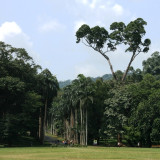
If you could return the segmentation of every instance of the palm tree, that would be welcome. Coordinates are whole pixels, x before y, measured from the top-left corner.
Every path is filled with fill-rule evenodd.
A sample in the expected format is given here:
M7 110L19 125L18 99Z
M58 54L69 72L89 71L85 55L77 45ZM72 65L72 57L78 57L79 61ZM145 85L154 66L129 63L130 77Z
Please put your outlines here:
M40 139L43 144L44 140L44 137L46 128L47 116L47 109L51 104L53 100L53 98L57 95L57 91L59 88L58 82L55 76L54 77L48 69L46 69L40 73L39 76L39 81L40 93L42 96L43 101L44 105L44 108L41 108L40 113Z
M80 140L80 144L83 145L87 145L88 138L87 134L88 136L88 114L87 112L88 108L87 110L88 104L89 102L93 102L93 98L92 96L94 92L94 88L92 80L90 78L86 78L84 75L80 74L79 76L78 74L78 81L77 92L78 92L77 94L79 98L80 110L81 123Z

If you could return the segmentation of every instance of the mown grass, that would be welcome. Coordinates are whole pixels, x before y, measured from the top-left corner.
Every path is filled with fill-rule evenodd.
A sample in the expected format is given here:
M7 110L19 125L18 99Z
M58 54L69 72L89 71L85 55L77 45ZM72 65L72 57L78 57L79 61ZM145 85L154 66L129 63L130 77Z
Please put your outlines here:
M121 148L115 147L111 148L107 147L87 147L83 148L83 147L78 148L74 147L52 147L54 148L48 147L25 147L23 148L0 148L0 160L53 160L103 160L132 160L130 159L137 160L160 160L160 149L152 148Z

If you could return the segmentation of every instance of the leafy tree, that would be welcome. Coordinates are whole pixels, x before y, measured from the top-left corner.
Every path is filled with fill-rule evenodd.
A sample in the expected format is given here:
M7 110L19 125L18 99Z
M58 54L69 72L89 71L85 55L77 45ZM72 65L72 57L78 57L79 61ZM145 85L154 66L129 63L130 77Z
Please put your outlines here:
M146 74L147 73L151 74L155 76L159 79L160 73L160 53L159 52L155 52L151 55L150 59L149 57L146 61L143 61L143 72Z
M88 131L89 143L92 144L94 139L98 140L98 144L100 144L100 136L103 139L107 139L106 134L104 134L104 132L106 129L105 123L105 119L104 114L106 105L104 104L104 100L106 100L109 96L109 91L112 87L110 83L110 81L103 81L103 79L97 79L95 83L94 84L95 91L93 95L93 101L94 99L92 106L88 108Z
M110 98L106 99L105 102L106 107L105 110L104 114L106 118L106 128L105 132L108 136L112 138L112 137L116 137L118 134L118 142L122 142L122 136L125 130L125 127L128 123L128 118L130 117L132 108L131 103L131 98L129 92L127 92L127 87L129 86L124 86L118 87L120 86L115 86L111 91L110 89L109 95L110 93Z
M117 50L116 49L117 45L121 44L125 44L127 47L125 51L128 52L132 52L132 55L128 65L122 77L122 82L124 82L126 78L127 74L132 63L136 57L138 55L142 52L148 52L151 41L149 39L145 39L143 42L142 39L146 32L143 26L148 24L141 18L135 19L137 20L132 21L127 25L126 25L122 22L115 22L110 25L110 30L112 30L112 34L111 32L110 35L106 29L102 27L96 26L92 28L85 24L81 26L77 32L76 31L77 43L81 41L87 46L92 48L96 51L100 53L108 62L110 69L115 80L118 80L114 71L108 55L107 54L108 52Z
M46 127L47 121L47 113L49 106L50 108L54 97L57 95L57 91L59 88L58 82L55 76L54 77L48 69L45 69L45 70L41 72L38 76L39 80L38 87L39 85L39 93L42 97L42 102L44 105L45 106L41 108L40 113L40 117L41 121L40 126L40 137L41 143L44 143L44 139Z
M96 26L92 28L91 29L88 25L84 24L85 25L82 25L76 33L77 41L78 44L82 39L82 43L83 43L87 46L92 48L96 51L98 52L107 60L111 70L113 76L116 80L116 76L113 69L112 65L110 61L110 58L105 54L110 51L114 51L116 48L116 44L111 41L108 31L104 28L102 27ZM103 51L104 47L105 47L105 42L107 45L106 44L107 49Z
M72 84L63 88L61 97L58 104L52 107L57 110L57 113L59 113L58 117L62 117L60 118L63 119L64 129L64 138L68 140L74 140L74 143L78 143L78 139L79 141L81 145L87 145L88 139L88 108L93 101L93 96L94 88L92 80L89 78L87 78L83 75L78 75L78 78L72 81ZM59 126L63 126L61 121Z
M141 69L137 68L139 69L134 70L134 68L132 67L130 67L128 72L127 81L129 83L136 83L142 81L143 77L143 71L142 73Z
M88 109L88 104L89 102L93 102L93 95L92 97L94 90L93 85L91 84L93 84L90 78L86 78L86 77L80 74L79 76L78 74L78 79L79 85L77 86L78 92L78 96L80 104L80 109L81 121L81 125L80 140L80 144L85 145L87 145L88 139L88 111L87 113Z
M155 131L155 127L154 129L153 126L156 126L158 121L157 121L159 117L159 101L158 99L160 86L160 82L155 79L156 78L151 75L147 74L148 75L145 75L142 81L138 84L133 84L130 86L132 101L132 106L134 109L130 118L129 119L130 126L136 130L140 133L139 137L139 141L141 141L141 144L145 146L151 146L152 140L152 139L156 140L157 140L157 136L156 133L158 133L158 127ZM152 138L151 137L152 134Z
M24 114L27 120L27 114L25 114L27 108L28 115L32 115L35 116L35 119L32 118L32 124L36 124L37 127L38 125L36 117L38 111L34 109L33 103L40 104L40 99L35 89L36 83L36 77L39 66L35 65L33 60L24 49L19 48L15 48L10 45L5 44L4 42L0 42L0 68L1 72L0 77L0 99L1 97L0 104L0 129L1 141L7 140L6 141L10 145L12 145L12 141L18 137L25 135L29 132L36 132L33 137L36 137L38 132L38 128L34 126L30 125L30 127L28 127L29 120L25 121ZM38 108L40 105L35 106Z

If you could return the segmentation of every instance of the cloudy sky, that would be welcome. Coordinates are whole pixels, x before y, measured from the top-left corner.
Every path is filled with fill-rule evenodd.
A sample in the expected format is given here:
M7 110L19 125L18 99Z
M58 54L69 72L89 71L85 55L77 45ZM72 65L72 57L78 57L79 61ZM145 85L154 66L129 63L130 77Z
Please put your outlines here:
M102 76L103 74L110 73L109 67L105 59L96 52L82 44L76 44L76 40L75 33L80 26L85 23L92 27L98 25L109 29L110 23L117 21L122 21L127 24L131 21L141 17L147 22L146 31L147 32L145 37L151 39L152 43L150 50L147 54L140 54L135 60L133 64L134 68L141 68L142 61L146 59L155 51L160 51L160 28L159 30L160 22L159 18L160 12L160 0L80 0L0 0L0 40L17 47L25 48L28 52L30 56L32 56L37 64L41 65L43 69L48 68L52 73L52 74L57 76L58 80L75 79L78 74L82 73L86 76ZM115 71L119 69L121 70L125 70L128 62L131 55L129 53L125 53L123 47L119 47L117 51L113 53L109 53L109 55Z

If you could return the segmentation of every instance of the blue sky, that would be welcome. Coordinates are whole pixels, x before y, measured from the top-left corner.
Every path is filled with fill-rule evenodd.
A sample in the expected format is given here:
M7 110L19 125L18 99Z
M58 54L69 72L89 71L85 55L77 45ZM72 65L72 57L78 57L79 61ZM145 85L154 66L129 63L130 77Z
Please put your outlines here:
M78 74L82 73L86 76L102 76L103 74L110 73L109 66L104 58L90 48L88 48L82 44L76 44L75 32L82 24L86 23L92 27L96 25L102 26L108 29L111 23L117 21L122 21L127 24L131 21L141 17L147 22L146 31L146 38L150 38L152 42L149 53L139 55L135 60L133 64L135 68L142 68L142 61L146 59L155 51L160 51L160 28L159 30L160 23L159 19L160 11L160 0L80 0L0 0L0 40L17 47L25 48L28 52L30 56L32 56L37 63L43 67L43 69L48 68L52 73L52 74L57 76L58 80L75 79ZM130 57L130 53L125 53L123 47L118 47L117 51L113 53L109 53L113 67L115 71L119 69L123 71L125 70Z

